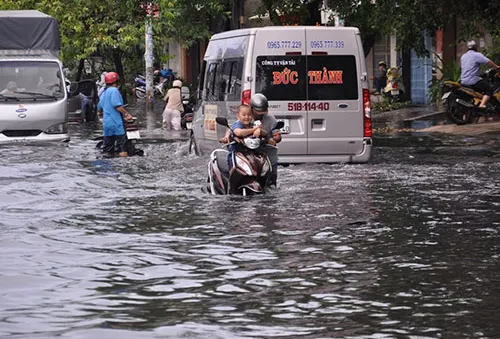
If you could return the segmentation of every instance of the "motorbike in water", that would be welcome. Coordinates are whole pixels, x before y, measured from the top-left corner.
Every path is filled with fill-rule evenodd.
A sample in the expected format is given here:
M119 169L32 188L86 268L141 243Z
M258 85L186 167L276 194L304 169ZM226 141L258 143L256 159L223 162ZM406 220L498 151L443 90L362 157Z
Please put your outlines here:
M144 151L136 147L137 140L140 139L140 132L137 123L137 118L134 117L133 119L128 121L124 121L125 128L126 132L126 147L128 156L135 156L133 155L144 156ZM98 142L95 147L102 152L103 144L103 135L94 139L94 140ZM115 148L114 155L118 155L120 152L120 150Z
M463 85L455 81L445 81L443 87L443 94L441 99L446 109L447 117L454 123L458 125L468 124L474 122L478 122L479 118L483 116L487 117L495 114L500 115L500 73L494 69L490 69L480 76L486 80L493 89L493 95L488 102L486 108L478 108L482 100L483 94L467 86Z
M402 78L398 68L392 67L386 72L387 78L387 82L386 86L383 90L384 96L391 102L397 102L401 101L404 96L405 92Z
M211 154L208 166L207 191L213 195L222 195L235 194L244 196L264 193L271 177L272 169L272 164L263 149L265 147L276 147L266 143L265 139L252 137L238 138L231 133L230 140L237 147L233 153L233 168L229 171L228 158L229 151L224 148L214 150ZM230 128L227 119L222 117L216 117L217 124ZM275 128L280 129L284 127L284 122L279 121Z

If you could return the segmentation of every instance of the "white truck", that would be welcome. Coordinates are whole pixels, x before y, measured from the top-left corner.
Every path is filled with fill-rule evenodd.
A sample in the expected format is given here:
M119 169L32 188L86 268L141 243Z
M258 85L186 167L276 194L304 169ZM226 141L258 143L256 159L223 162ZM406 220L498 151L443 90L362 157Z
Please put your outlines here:
M15 10L11 11L0 11L0 143L31 141L69 141L67 126L68 120L67 100L68 96L63 71L62 63L59 59L60 41L59 25L55 18L35 10Z

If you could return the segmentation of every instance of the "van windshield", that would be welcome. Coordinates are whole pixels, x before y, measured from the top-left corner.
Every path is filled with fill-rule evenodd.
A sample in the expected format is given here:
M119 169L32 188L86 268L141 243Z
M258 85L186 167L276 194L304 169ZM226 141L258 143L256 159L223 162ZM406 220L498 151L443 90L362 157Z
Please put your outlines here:
M261 92L271 101L312 100L357 100L359 96L357 71L355 57L351 55L314 55L304 56L257 56L256 93Z
M20 99L48 99L63 98L65 89L60 71L59 64L55 62L45 61L47 62L23 61L0 61L0 94L10 97L16 97Z

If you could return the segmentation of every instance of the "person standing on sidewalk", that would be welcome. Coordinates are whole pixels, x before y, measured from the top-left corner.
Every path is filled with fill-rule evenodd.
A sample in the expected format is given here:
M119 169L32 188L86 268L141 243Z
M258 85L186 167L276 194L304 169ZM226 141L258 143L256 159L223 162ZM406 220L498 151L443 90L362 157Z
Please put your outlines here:
M488 101L493 94L493 90L487 80L480 77L480 66L483 64L489 64L499 71L500 67L481 53L477 51L477 46L476 41L472 40L467 42L468 51L461 56L461 84L470 87L483 94L482 100L478 108L485 108Z
M387 70L387 66L385 62L386 61L380 61L378 65L378 69L374 70L373 80L373 84L375 88L375 94L382 94L382 91L385 87L387 83L387 76L386 74Z
M124 106L122 96L117 86L117 82L119 79L119 75L115 72L108 72L104 78L106 87L99 100L97 109L99 114L103 114L103 134L104 138L103 143L103 151L106 156L114 156L115 144L119 147L119 154L122 158L128 156L126 144L127 142L126 134L124 124L124 120L132 120L133 116L128 113Z
M168 90L164 98L166 102L166 106L163 112L163 128L166 130L173 130L177 131L181 130L181 113L184 112L184 107L182 101L182 96L181 92L182 82L179 80L173 80L173 87Z

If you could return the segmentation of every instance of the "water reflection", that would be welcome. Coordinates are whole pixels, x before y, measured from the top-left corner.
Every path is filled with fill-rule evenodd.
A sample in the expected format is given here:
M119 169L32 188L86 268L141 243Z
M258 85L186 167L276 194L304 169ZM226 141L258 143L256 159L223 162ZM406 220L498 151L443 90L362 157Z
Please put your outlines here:
M495 320L498 296L499 234L495 211L500 203L497 161L469 151L458 152L450 138L430 139L425 147L438 153L426 152L412 138L400 138L400 146L379 146L371 163L364 165L300 165L280 168L280 189L259 198L212 196L203 192L207 159L188 154L186 142L142 143L146 157L101 160L93 147L95 132L77 129L69 145L53 148L17 146L2 147L0 166L0 256L2 263L0 286L2 292L0 337L137 338L250 338L287 337L291 338L458 337L494 337L500 329Z

